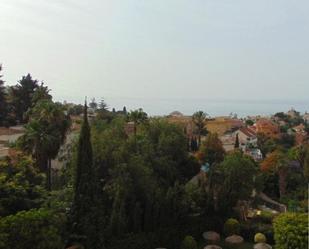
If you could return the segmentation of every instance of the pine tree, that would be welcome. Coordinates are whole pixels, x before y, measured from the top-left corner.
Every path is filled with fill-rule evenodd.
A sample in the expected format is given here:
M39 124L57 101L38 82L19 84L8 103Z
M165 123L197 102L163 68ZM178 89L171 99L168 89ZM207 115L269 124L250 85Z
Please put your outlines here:
M92 151L90 127L88 122L87 111L87 104L85 104L84 111L84 118L79 138L77 159L76 164L76 170L74 190L74 198L71 216L71 224L72 228L71 233L71 241L80 242L86 246L86 248L95 248L94 244L96 241L96 220L95 213L96 215L95 195L96 189L95 172L93 162L93 155Z
M238 132L236 135L236 139L235 143L234 148L237 149L240 147L239 138Z

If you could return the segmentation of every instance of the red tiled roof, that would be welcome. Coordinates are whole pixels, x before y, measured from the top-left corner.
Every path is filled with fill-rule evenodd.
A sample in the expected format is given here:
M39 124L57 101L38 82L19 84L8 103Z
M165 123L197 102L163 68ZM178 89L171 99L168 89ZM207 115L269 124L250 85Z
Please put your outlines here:
M238 130L246 135L246 136L251 137L256 137L256 132L252 129L245 127L243 127Z

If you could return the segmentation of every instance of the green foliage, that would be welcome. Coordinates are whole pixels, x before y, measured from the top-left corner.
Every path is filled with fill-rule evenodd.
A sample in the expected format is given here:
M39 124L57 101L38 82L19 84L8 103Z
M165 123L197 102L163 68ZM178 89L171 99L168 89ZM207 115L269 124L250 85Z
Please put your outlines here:
M41 171L47 174L47 188L51 189L51 171L50 160L56 157L60 148L64 141L68 130L70 126L70 121L69 117L65 115L64 110L62 106L49 100L40 100L28 113L30 119L29 123L25 127L25 132L23 136L19 138L18 145L22 150L32 155L35 159L37 165Z
M213 164L217 164L222 162L224 158L225 152L221 141L216 133L211 133L207 135L206 139L202 144L202 145L199 150L198 155L199 160L203 163L207 162L208 163L212 166Z
M191 236L186 236L183 241L181 245L181 249L197 249L198 247L197 248L197 243L193 237Z
M259 147L264 157L269 153L273 152L277 147L277 144L275 140L271 138L270 138L263 133L259 133L257 134L258 144L258 149Z
M276 244L276 249L291 249L289 248L297 249L308 248L308 225L307 220L308 222L307 214L301 213L284 213L277 217L274 221L275 240Z
M137 126L141 124L145 124L148 120L148 117L147 113L144 112L142 108L133 111L130 111L127 116L127 120L133 122L134 122L134 134L136 137L137 131Z
M37 169L33 166L33 162L29 158L25 157L19 157L16 162L8 161L0 161L0 196L1 194L0 203L0 216L4 216L14 214L19 211L24 210L28 210L34 208L38 208L42 204L45 195L44 186L45 179L43 175L39 173Z
M186 227L192 209L184 184L199 172L199 166L195 159L187 154L186 139L181 128L160 119L151 119L145 124L140 124L136 136L127 136L124 130L125 121L118 116L109 123L99 120L94 123L92 129L92 136L95 168L103 190L99 197L104 215L107 219L100 226L104 228L102 232L107 244L117 245L116 240L126 234L153 233L157 236L158 245L168 245L172 239L163 237L172 230L179 236ZM178 243L182 240L175 237L173 244L177 239ZM162 229L166 230L161 236Z
M254 242L257 243L266 243L267 240L264 234L260 233L256 233L258 234L255 234L254 238Z
M272 224L266 224L261 221L258 219L254 219L250 220L245 221L247 222L241 223L241 234L247 242L248 241L252 241L254 240L254 236L258 233L260 233L264 234L266 238L268 243L273 244L274 244L274 241L273 228Z
M219 166L214 168L211 173L210 179L211 189L217 193L217 200L218 209L220 209L223 214L227 212L233 208L236 204L238 200L247 200L249 199L256 184L255 179L257 172L257 166L253 159L248 156L244 155L241 152L237 151L233 153L226 156L224 160Z
M83 105L79 104L78 105L74 105L69 107L67 107L68 115L74 115L78 116L82 114L83 112Z
M253 121L249 119L248 118L245 122L247 126L251 126L254 125L254 121Z
M25 113L33 106L33 104L32 100L35 92L39 85L37 80L34 80L30 74L27 75L22 77L22 78L18 83L17 85L10 88L9 96L11 105L13 106L17 121L22 122L22 123L26 121L25 117Z
M74 195L73 203L69 220L70 226L71 240L74 242L81 242L88 248L94 248L98 240L98 235L95 231L97 226L96 223L100 218L95 216L99 214L95 212L97 206L95 205L96 197L95 199L97 184L93 162L92 146L90 141L91 137L86 104L85 103L84 112L84 118L79 138L77 152L77 156L75 168Z
M201 143L201 136L203 135L207 135L208 131L207 132L206 123L205 125L207 114L205 112L201 111L198 111L194 113L192 117L192 120L196 128L196 132L198 136L198 144L200 147Z
M234 234L238 235L240 232L240 223L235 219L231 218L227 220L224 225L224 234L227 236L234 235Z
M38 210L34 209L29 211L22 211L14 215L8 216L0 219L0 239L1 237L0 248L3 249L22 249L26 248L41 249L49 249L62 248L63 246L61 235L61 226L64 224L59 224L64 217L59 217L48 211L43 209Z

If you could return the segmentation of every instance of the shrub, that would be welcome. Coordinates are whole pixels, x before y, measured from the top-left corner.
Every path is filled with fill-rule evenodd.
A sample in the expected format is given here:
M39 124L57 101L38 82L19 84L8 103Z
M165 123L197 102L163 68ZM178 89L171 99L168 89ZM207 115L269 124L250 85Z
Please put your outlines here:
M266 239L265 235L261 233L257 233L254 237L254 242L257 243L266 243L267 240Z
M227 236L235 234L239 234L240 232L240 225L238 221L235 219L231 218L227 220L224 225L224 232Z
M181 247L183 249L197 249L197 243L193 237L191 236L186 236L183 241Z
M276 249L291 249L289 248L297 249L308 248L308 233L307 218L307 214L297 213L285 213L278 216L274 221L274 229L275 235Z
M0 249L21 249L25 248L40 249L49 249L62 248L63 246L60 234L60 230L58 225L56 225L58 219L50 212L46 210L42 209L36 210L35 209L28 211L23 211L19 212L15 215L8 216L0 219L0 239L1 237Z

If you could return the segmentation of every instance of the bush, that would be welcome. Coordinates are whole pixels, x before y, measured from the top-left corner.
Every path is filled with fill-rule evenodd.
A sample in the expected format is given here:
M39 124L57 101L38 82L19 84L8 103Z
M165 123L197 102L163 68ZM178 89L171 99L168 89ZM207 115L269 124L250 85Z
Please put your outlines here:
M227 220L224 225L224 232L227 236L235 234L239 234L240 232L240 225L238 221L235 219L231 218Z
M308 248L308 233L307 218L307 214L295 213L285 213L278 216L274 221L274 229L275 235L276 249L288 249L292 248L295 249Z
M241 234L247 242L248 241L252 241L257 233L263 233L261 234L265 235L266 239L270 244L274 244L273 232L273 228L271 224L265 224L258 222L254 221L256 220L251 220L241 224Z
M197 243L193 237L191 236L186 236L183 241L181 247L183 249L197 249Z
M58 225L56 225L59 218L55 217L52 213L46 210L42 209L36 210L35 209L28 211L23 211L19 212L15 215L8 216L0 219L0 249L22 249L26 248L39 249L49 249L62 248L63 246L60 234L61 234L60 230Z
M254 242L257 243L266 243L267 240L266 239L265 235L261 233L257 233L254 237Z

